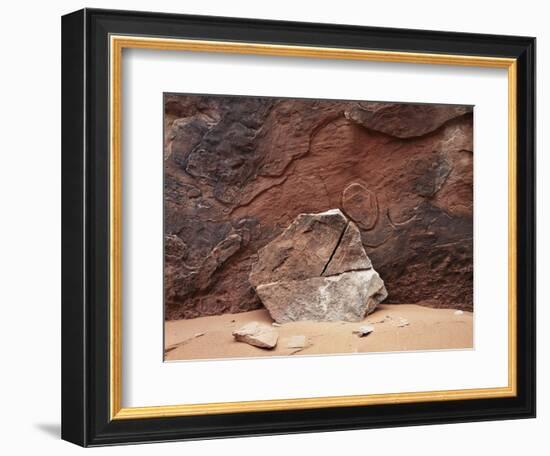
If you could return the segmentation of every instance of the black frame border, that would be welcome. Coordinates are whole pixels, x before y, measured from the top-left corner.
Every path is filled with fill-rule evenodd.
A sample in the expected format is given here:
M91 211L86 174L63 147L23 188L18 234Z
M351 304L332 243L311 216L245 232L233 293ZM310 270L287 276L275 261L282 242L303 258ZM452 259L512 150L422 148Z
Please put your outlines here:
M92 9L85 9L63 16L62 22L62 438L82 446L93 446L133 443L403 426L535 417L536 354L535 349L535 254L535 38L276 21ZM517 391L517 397L313 409L110 421L109 364L109 38L111 34L262 43L511 58L517 59Z

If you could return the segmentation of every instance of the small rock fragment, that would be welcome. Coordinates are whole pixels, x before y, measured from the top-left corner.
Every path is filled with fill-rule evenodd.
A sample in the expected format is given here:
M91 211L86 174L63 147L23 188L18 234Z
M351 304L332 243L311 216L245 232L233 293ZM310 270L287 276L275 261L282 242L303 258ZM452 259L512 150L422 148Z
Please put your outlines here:
M296 335L298 336L293 336L288 340L287 344L287 348L299 348L301 349L307 346L307 340L306 336L300 335Z
M276 322L274 322L273 321L272 326L276 327L280 327L282 325Z
M237 341L244 342L257 347L270 349L276 346L278 338L278 332L270 326L256 322L251 322L237 330L233 331L232 334Z
M458 316L463 315L464 312L461 310L456 310L454 313L454 315Z
M197 333L193 336L196 338L203 336L205 333L206 332L200 332L198 333Z
M407 319L400 317L396 324L397 327L404 327L409 325L409 321Z
M374 327L371 325L364 325L352 331L354 332L353 333L359 335L357 336L362 337L366 336L371 333L374 332Z

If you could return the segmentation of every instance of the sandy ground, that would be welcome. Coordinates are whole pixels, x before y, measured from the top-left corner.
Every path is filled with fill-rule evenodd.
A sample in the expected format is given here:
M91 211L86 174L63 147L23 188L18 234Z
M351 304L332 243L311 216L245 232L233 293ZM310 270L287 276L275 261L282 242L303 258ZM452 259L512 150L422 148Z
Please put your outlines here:
M278 345L273 349L261 349L233 339L232 332L247 323L255 321L271 324L273 320L265 309L235 314L230 314L185 320L169 321L165 322L165 361L178 360L302 355L337 354L418 350L453 349L473 348L473 313L467 312L456 316L454 309L435 309L416 305L400 304L398 305L380 305L375 312L361 322L315 322L307 321L287 323L275 328L279 333ZM300 335L307 336L307 347L300 350L286 347L290 337ZM374 332L364 337L359 337L352 331L365 323L374 326ZM398 326L403 318L409 323L405 326Z

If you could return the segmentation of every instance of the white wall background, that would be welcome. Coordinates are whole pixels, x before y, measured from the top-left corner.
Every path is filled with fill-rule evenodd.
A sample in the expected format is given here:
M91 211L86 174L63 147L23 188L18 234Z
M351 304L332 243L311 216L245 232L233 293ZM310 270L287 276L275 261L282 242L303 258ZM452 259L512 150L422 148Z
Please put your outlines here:
M544 454L550 446L544 432L550 428L550 394L545 386L550 383L549 360L550 332L544 330L550 314L546 305L550 298L550 286L545 278L550 272L550 244L544 234L550 230L549 210L543 207L550 194L550 184L542 178L550 171L550 161L544 153L543 122L550 119L550 97L541 82L550 78L550 40L545 3L537 0L483 2L466 0L460 2L422 1L355 2L346 0L334 2L283 0L264 2L240 0L203 0L196 2L157 0L89 0L85 2L67 0L44 2L23 1L4 3L0 20L2 68L0 72L0 208L2 216L0 227L0 372L0 447L5 454L73 454L82 450L59 439L60 413L60 38L60 15L86 6L105 8L151 10L171 12L381 26L537 36L538 40L538 244L539 248L538 337L538 419L532 420L467 424L177 443L98 449L93 454L191 454L195 455L255 453L267 456L273 454L333 454L344 450L353 453L386 454L459 455L488 452L501 455Z

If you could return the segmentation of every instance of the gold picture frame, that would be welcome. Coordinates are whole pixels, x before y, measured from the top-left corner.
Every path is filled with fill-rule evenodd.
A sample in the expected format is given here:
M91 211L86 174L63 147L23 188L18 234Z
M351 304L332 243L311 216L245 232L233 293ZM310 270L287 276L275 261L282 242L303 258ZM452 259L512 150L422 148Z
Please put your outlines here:
M337 430L534 417L536 400L535 313L535 98L535 38L415 30L122 11L84 9L62 16L62 423L62 438L82 446ZM507 353L507 385L496 387L267 400L128 407L123 403L123 387L122 330L125 317L122 307L123 176L123 54L132 49L210 54L240 54L297 59L347 60L455 67L501 69L507 71L508 123L508 195L502 194L501 204L508 209L508 263L507 305Z
M515 334L517 305L516 284L516 192L516 92L517 88L516 73L517 59L504 58L344 49L248 43L124 36L112 35L110 39L111 115L111 256L111 340L110 344L111 360L111 418L115 420L123 419L150 418L260 411L268 411L382 404L423 402L427 400L438 401L510 397L516 395L516 354L517 346ZM508 387L437 391L292 399L142 407L121 407L122 368L121 357L122 284L121 257L122 211L121 207L122 113L122 53L124 49L144 49L164 51L184 51L332 59L365 60L369 61L461 66L507 69L508 79L508 167L509 171L508 220L508 272L510 277L508 295Z

